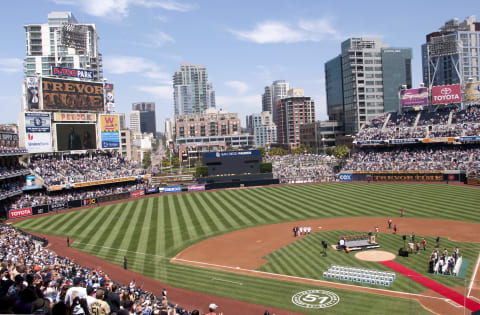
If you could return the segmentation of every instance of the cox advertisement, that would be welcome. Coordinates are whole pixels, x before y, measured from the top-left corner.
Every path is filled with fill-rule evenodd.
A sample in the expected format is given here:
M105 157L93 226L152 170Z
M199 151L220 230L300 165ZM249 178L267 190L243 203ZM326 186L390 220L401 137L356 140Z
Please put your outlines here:
M340 174L339 177L340 181L352 181L352 174Z
M466 90L465 88L466 100L468 102L479 102L480 100L480 82L472 82L470 83L466 83Z
M71 110L75 111L79 110L90 111L104 111L104 102L103 83L64 80L60 79L42 78L43 108L45 110Z
M180 186L166 186L168 187L164 187L164 191L165 193L176 192L180 192L182 191L182 187Z
M119 148L120 146L119 118L119 115L99 115L100 123L101 143L101 147L104 149Z
M432 105L439 104L459 103L462 101L462 97L461 88L460 84L454 84L456 85L436 86L432 87Z
M25 146L29 153L35 153L50 152L52 151L51 136L51 124L50 113L37 113L25 112Z
M400 95L401 106L404 107L423 106L427 106L428 104L428 89L426 88L416 88L418 89L413 89L401 90Z
M9 213L9 217L10 219L15 218L27 216L29 216L33 214L32 212L32 208L24 208L22 209L10 210Z

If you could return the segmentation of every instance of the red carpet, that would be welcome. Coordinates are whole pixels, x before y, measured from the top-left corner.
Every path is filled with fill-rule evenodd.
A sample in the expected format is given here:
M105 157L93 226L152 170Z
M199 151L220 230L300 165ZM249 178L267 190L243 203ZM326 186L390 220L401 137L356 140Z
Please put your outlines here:
M397 263L393 261L383 261L382 264L408 277L426 287L461 305L465 306L471 311L480 310L480 304L470 299L466 298L462 295L420 274Z

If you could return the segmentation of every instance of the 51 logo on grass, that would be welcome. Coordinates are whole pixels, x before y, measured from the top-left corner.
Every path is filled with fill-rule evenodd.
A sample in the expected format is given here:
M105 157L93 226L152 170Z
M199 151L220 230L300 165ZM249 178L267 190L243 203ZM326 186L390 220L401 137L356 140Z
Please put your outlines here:
M330 291L320 290L310 290L306 291L299 292L292 296L292 302L296 305L301 307L314 309L327 308L336 305L340 300L339 296L334 293Z

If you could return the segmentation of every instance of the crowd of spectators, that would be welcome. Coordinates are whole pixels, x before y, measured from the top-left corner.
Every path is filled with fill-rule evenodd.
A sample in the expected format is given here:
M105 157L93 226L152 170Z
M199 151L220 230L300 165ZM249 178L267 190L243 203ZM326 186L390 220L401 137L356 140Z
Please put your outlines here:
M431 170L463 170L467 171L474 167L476 160L480 154L480 147L476 146L465 147L463 146L444 146L424 147L405 147L374 149L363 150L354 153L344 166L344 170L363 171L379 171L383 170L402 171Z
M428 111L412 111L399 114L395 113L385 114L374 119L363 127L356 136L356 141L420 138L443 137L472 136L480 136L480 106L475 105L462 110L457 108L453 109L449 108L444 109L440 109L434 112ZM384 124L385 119L389 120ZM382 128L383 124L386 127ZM450 115L452 118L450 122Z
M130 161L124 157L118 154L103 153L101 154L73 155L60 157L56 156L38 157L32 159L29 166L32 170L42 178L46 186L70 184L84 182L140 175L145 174L145 172L136 161Z
M97 198L103 196L112 195L126 192L130 192L143 189L148 188L148 184L141 182L130 182L128 183L123 183L104 185L97 187L86 188L53 192L47 193L43 191L41 192L34 192L26 193L14 199L10 204L9 209L19 209L23 208L51 204L49 205L61 204L73 200L80 200L93 198Z
M0 259L1 263L0 314L7 314L82 314L86 315L103 314L113 314L124 315L133 314L198 315L199 311L189 311L168 301L166 293L160 298L151 293L144 291L133 281L126 285L119 284L111 280L109 276L99 269L94 270L78 265L67 257L60 257L53 252L45 248L28 234L22 232L9 225L0 224Z
M27 169L23 167L19 166L12 166L10 167L0 167L0 178L11 177L15 176L26 175L30 173L31 172Z
M8 197L12 193L14 193L21 192L23 187L24 181L19 179L13 179L15 180L10 180L0 181L0 200L2 200Z
M302 154L298 154L294 155L279 155L266 157L266 162L272 162L272 170L274 178L278 178L280 183L298 183L319 182L336 181L336 176L334 170L337 161L335 157L326 155Z

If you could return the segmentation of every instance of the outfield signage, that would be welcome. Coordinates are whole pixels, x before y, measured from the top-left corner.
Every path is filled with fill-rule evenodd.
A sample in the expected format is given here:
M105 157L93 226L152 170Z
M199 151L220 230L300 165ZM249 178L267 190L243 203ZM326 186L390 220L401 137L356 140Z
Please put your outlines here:
M401 90L400 93L400 98L401 106L403 107L426 106L428 105L428 89L426 88L418 88L416 89L411 89Z
M54 113L54 120L57 121L96 121L96 115L92 113Z
M432 93L432 105L440 104L459 103L462 101L462 96L461 87L459 83L454 85L438 86L433 86L431 91Z
M15 218L27 216L31 216L33 214L31 206L30 208L25 208L21 209L11 210L9 212L9 217L10 219Z
M261 156L261 150L249 150L247 151L235 151L215 152L210 152L204 153L204 158L219 158L228 157L249 156Z
M164 187L164 191L165 193L176 192L180 192L182 191L182 187L180 186L166 186L168 187Z
M24 116L25 122L25 146L29 153L35 153L52 152L51 126L51 122L50 113L25 112Z
M131 197L134 198L140 197L145 195L145 191L143 190L137 190L139 191L135 191L131 192Z
M189 193L191 191L204 191L205 189L205 185L189 185L188 188Z
M145 189L145 193L148 194L152 194L157 193L159 192L159 188L157 187L153 187Z
M480 136L468 136L466 137L460 137L460 141L463 142L476 141L480 141Z
M361 146L374 145L383 145L387 142L384 140L365 140L363 141L358 141L355 143Z
M77 78L84 79L93 80L94 78L94 72L89 70L76 69L61 67L56 66L52 66L51 70L51 74L55 76L60 76Z
M406 138L408 139L392 139L387 141L391 144L411 144L418 143L422 141L422 139L410 138Z
M353 175L351 174L340 174L339 177L340 181L352 181L353 179Z

